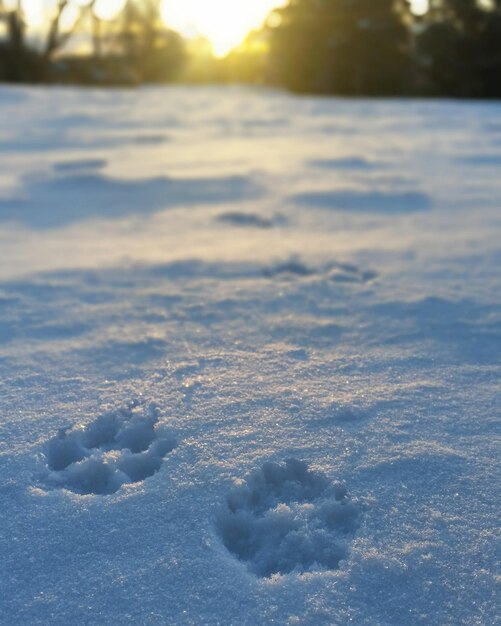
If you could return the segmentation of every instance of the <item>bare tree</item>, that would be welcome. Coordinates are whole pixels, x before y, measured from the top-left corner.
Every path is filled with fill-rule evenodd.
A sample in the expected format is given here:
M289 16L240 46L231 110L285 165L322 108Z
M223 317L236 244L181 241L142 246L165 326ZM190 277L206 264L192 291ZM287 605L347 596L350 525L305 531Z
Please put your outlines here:
M14 50L19 50L24 45L25 24L22 15L21 0L17 0L17 8L6 8L3 0L0 0L0 19L6 23L8 40L9 46Z
M94 21L98 19L94 14L94 6L97 0L91 0L86 6L78 6L78 16L71 27L63 29L62 24L62 19L65 11L69 8L76 5L70 0L59 0L48 20L48 29L43 39L43 45L42 54L45 59L50 60L58 50L64 47L72 36L79 30L86 15L91 13ZM21 0L17 0L16 6L12 8L7 8L4 0L0 0L0 21L4 21L7 26L9 46L16 48L25 47L26 24ZM95 27L92 32L95 39Z
M49 59L53 56L55 52L63 48L80 26L86 13L89 12L94 16L94 7L96 0L92 0L89 4L83 7L79 7L79 14L72 27L62 32L61 26L61 22L64 11L71 5L71 0L59 0L55 9L54 14L50 22L49 30L47 34L44 52L45 57Z

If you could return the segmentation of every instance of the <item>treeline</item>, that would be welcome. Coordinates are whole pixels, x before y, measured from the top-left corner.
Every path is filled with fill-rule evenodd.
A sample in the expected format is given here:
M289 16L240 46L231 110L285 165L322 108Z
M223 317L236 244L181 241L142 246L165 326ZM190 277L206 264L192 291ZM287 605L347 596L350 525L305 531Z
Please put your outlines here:
M43 45L35 48L27 39L21 10L4 10L0 0L0 17L4 20L6 36L0 46L0 80L40 82L45 81L109 84L140 84L144 82L242 82L280 86L295 92L371 96L438 96L484 98L501 98L501 0L429 0L428 10L421 16L414 15L409 0L289 0L288 5L272 12L261 29L250 33L245 42L223 59L213 58L207 41L188 42L164 25L161 19L160 0L128 0L119 15L112 21L104 22L95 14L93 0L83 7L71 27L64 29L62 17L72 0L59 0L50 21ZM85 32L92 43L92 51L86 55L68 53L68 42L83 37Z
M501 97L501 0L430 0L428 11L420 17L413 15L410 2L403 0L290 0L288 6L276 12L276 25L270 29L269 80L299 92L318 92L357 95L442 95L457 97Z
M113 20L101 19L95 9L97 0L91 0L83 6L73 0L58 0L48 17L45 30L40 29L35 40L29 37L22 8L6 9L4 3L0 0L0 21L4 26L4 42L0 41L0 81L40 83L48 82L113 85L131 85L152 82L164 83L179 79L187 58L185 42L179 34L167 28L161 19L161 0L127 0L123 8ZM69 10L73 10L74 18L70 25L64 19Z

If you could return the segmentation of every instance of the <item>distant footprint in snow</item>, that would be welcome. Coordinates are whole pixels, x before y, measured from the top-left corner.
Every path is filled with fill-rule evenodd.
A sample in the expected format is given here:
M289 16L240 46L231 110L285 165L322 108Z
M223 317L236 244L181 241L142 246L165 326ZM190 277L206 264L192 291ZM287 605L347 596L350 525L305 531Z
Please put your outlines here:
M104 159L83 159L81 160L70 160L58 162L53 165L55 171L72 173L84 171L103 169L107 165L107 161Z
M327 270L328 277L331 281L341 283L367 283L375 280L378 276L377 272L370 270L363 270L356 266L348 263L333 263Z
M362 284L370 282L376 279L378 274L371 270L362 270L354 264L333 262L321 267L311 267L305 264L295 256L286 261L278 263L263 270L263 275L268 278L282 278L286 279L301 278L306 278L316 276L338 283L357 283Z
M268 278L282 277L286 278L303 277L308 277L317 273L317 270L306 265L298 259L293 256L291 259L266 268L263 271L263 275Z
M347 557L349 544L359 525L360 508L350 501L345 488L339 484L331 484L325 476L309 469L305 463L298 460L291 459L282 464L268 462L228 495L226 504L218 519L218 529L225 547L241 561L245 562L251 572L260 577L269 577L275 574L299 573L339 569L341 561Z
M64 488L79 494L108 495L114 493L124 484L141 482L156 473L161 467L165 455L177 446L174 439L158 429L159 414L155 406L145 407L133 402L124 408L102 415L85 427L77 425L59 430L58 435L47 442L46 451L48 471L47 481L50 486Z
M383 167L381 164L367 160L366 158L354 156L352 157L343 157L327 159L316 159L308 161L307 165L317 168L328 169L367 171L377 169Z
M249 228L271 229L275 226L284 226L287 222L286 218L282 215L277 214L272 218L263 217L257 214L236 211L219 214L216 219L218 222L228 224L236 227Z

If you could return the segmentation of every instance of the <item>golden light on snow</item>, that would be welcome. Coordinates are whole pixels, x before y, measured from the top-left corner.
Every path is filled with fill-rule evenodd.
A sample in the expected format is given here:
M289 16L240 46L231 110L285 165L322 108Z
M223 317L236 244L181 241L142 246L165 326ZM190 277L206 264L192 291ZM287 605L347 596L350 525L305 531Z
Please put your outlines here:
M189 37L202 36L209 40L216 55L223 56L239 44L251 30L260 26L273 8L287 4L286 0L163 0L162 7L162 16L167 26Z

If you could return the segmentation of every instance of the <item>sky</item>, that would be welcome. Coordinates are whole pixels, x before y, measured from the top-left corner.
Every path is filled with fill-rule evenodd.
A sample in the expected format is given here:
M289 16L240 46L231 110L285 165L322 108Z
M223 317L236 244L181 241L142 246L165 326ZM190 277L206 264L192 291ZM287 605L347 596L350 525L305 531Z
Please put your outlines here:
M214 53L218 56L223 56L240 43L249 31L260 26L273 8L286 4L288 0L162 0L162 15L166 25L188 37L203 36L211 42ZM35 27L43 23L45 10L56 3L56 0L22 0L28 22ZM95 11L102 20L112 19L123 6L126 0L97 0ZM89 0L73 0L73 5L65 12L65 19L68 24L74 21L78 12L77 6L88 4ZM425 11L429 0L412 0L414 11L419 14ZM17 0L7 0L5 4L15 5Z

